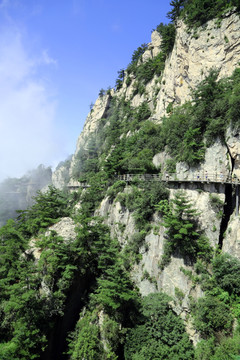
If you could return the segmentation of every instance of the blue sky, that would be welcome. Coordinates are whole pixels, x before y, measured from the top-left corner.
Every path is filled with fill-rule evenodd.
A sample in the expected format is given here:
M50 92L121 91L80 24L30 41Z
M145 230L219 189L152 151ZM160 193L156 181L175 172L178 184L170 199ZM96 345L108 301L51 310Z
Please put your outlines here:
M170 8L168 0L59 0L0 0L0 180L7 177L18 177L42 163L47 166L56 166L58 162L65 159L74 152L77 139L83 127L91 103L95 102L100 89L114 86L118 70L126 68L130 61L133 51L143 43L148 43L151 39L151 31L161 22L168 22L166 15Z

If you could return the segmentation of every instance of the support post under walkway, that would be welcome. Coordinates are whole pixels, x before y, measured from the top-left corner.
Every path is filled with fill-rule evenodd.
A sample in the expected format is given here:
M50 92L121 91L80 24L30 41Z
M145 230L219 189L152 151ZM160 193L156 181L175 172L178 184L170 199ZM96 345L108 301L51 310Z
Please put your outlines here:
M239 212L239 185L236 185L236 216L238 216Z

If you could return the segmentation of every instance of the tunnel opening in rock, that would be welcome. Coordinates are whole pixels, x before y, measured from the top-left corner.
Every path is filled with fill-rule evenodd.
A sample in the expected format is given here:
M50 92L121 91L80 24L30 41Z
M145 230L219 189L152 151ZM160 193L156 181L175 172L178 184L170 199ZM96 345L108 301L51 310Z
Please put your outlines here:
M218 245L220 249L222 249L225 233L227 228L230 217L232 214L234 209L234 205L233 188L231 184L226 184L225 187L225 202L223 208L223 213L221 222L220 227L219 240Z

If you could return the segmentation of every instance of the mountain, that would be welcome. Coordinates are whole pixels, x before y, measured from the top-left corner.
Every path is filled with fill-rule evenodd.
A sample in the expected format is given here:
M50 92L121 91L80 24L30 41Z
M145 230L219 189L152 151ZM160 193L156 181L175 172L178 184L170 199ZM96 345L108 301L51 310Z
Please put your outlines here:
M22 212L17 221L10 221L0 229L1 242L0 277L1 294L0 357L4 359L138 359L199 359L217 360L236 359L240 356L239 305L240 286L239 201L240 169L239 165L240 93L240 22L238 1L224 1L172 0L171 22L167 25L160 24L152 33L150 43L141 45L133 54L127 69L120 70L114 89L100 90L99 97L89 113L72 159L62 164L52 175L52 184L46 191L39 194L32 207Z
M37 192L47 186L51 183L52 176L52 172L51 168L47 168L43 165L39 165L36 169L30 171L20 178L9 178L4 180L0 185L0 226L4 225L8 219L12 218L16 218L17 214L16 211L25 209L33 204L33 198Z

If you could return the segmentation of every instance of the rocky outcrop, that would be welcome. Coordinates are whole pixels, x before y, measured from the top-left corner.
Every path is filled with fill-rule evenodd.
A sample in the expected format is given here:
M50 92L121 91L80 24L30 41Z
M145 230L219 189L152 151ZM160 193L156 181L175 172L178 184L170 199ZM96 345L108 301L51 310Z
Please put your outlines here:
M239 217L234 214L233 214L229 222L227 230L224 238L222 251L230 254L240 259L240 221Z
M236 175L238 179L239 177L240 179L240 136L239 132L235 131L231 129L228 129L226 136L227 140L227 146L231 163L230 164L233 175Z
M178 22L175 44L171 53L167 59L165 64L165 68L160 78L156 77L146 85L145 92L143 95L137 94L133 96L135 89L135 81L133 75L131 85L127 87L126 76L122 88L118 91L111 90L111 92L98 98L87 118L83 130L78 139L75 153L72 160L70 170L70 178L76 160L76 156L80 148L84 148L91 134L97 131L100 119L104 117L108 109L111 96L113 95L121 97L124 96L131 101L132 106L137 107L143 102L147 101L153 113L152 118L155 121L161 121L161 119L166 113L166 109L169 104L177 105L182 104L191 98L191 92L208 74L210 69L214 68L219 70L219 78L231 75L233 71L238 65L240 61L240 39L238 35L240 30L240 21L238 15L229 13L222 21L220 25L216 24L215 20L210 21L203 27L196 32L188 30L185 24L181 21ZM148 48L142 57L142 61L146 61L160 53L161 37L157 31L152 31L151 43L148 44ZM63 182L62 179L56 181L60 187ZM58 178L62 176L57 173L52 178Z
M85 148L88 141L92 133L93 133L98 130L97 129L99 125L99 120L103 118L104 118L109 107L110 100L111 96L111 94L107 94L102 96L99 96L87 117L83 130L80 135L77 141L76 149L75 154L74 154L72 159L69 173L71 177L74 166L76 162L76 157L78 153L81 148Z
M69 217L63 217L65 218L61 218L61 220L55 224L49 227L49 229L46 233L46 236L50 235L50 231L57 231L55 232L59 235L58 236L62 237L65 242L69 242L75 239L76 235L75 230L75 224L73 220Z
M52 179L52 185L58 189L63 189L67 184L69 180L69 170L67 167L63 166L61 166L53 172Z
M80 148L85 148L91 134L96 132L100 123L100 119L105 117L109 106L111 96L125 97L130 100L133 107L137 107L143 102L147 102L152 110L152 120L159 122L166 113L166 109L169 104L176 105L182 104L191 99L191 92L208 74L211 69L219 69L219 78L231 75L233 71L238 65L240 61L240 37L239 39L240 23L239 16L234 13L228 13L222 21L220 25L214 20L210 21L196 32L195 30L189 31L186 26L182 21L178 21L175 44L171 53L167 59L165 65L165 69L160 77L155 77L146 85L144 94L138 94L134 95L135 87L135 80L133 75L130 75L132 82L128 87L125 76L122 88L117 91L112 90L105 95L98 97L86 120L83 130L78 139L75 153L71 162L70 172L71 177L76 160L77 154ZM142 61L145 62L157 55L161 50L161 36L157 31L153 31L151 37L151 41L142 57ZM57 172L53 174L54 183L61 188L64 182L61 172ZM225 166L218 164L218 168L227 171ZM236 166L239 167L238 160L236 158ZM231 146L229 141L229 150ZM223 157L225 163L225 154Z
M160 78L156 77L146 85L144 94L134 94L135 86L134 76L130 75L132 80L129 87L125 79L121 89L110 94L99 97L88 116L83 131L78 140L75 154L71 164L70 175L74 165L76 156L80 148L84 148L91 134L97 131L100 120L107 112L111 95L130 99L132 106L136 107L147 101L153 112L152 119L159 122L165 114L168 104L179 105L191 99L191 92L208 74L210 69L215 68L219 70L219 78L230 76L239 63L240 59L240 39L238 35L240 31L240 21L238 15L228 12L220 25L214 20L210 21L196 32L196 30L189 31L182 21L178 21L175 44L171 53L166 61L164 70ZM163 272L159 271L158 264L163 250L164 230L161 226L158 234L151 233L145 239L149 250L143 253L143 259L134 271L134 276L142 293L146 294L160 288L174 296L174 289L177 285L185 294L189 289L189 281L179 269L183 264L182 259L172 259L171 263ZM196 176L196 172L203 177L207 174L213 177L222 175L227 176L233 172L240 175L238 154L240 153L239 144L239 135L229 131L227 146L219 140L206 150L205 161L197 167L190 167L183 163L178 163L176 169L176 177L182 179ZM221 225L221 220L216 211L211 205L210 194L217 196L223 205L225 198L225 188L223 184L216 185L208 184L197 186L193 184L186 187L183 182L179 188L185 190L187 195L199 212L199 221L208 238L214 247L218 245ZM105 217L106 224L110 226L112 236L116 236L123 246L135 231L134 220L128 210L122 208L119 202L112 203L107 196L102 202L96 214ZM145 62L157 55L161 50L161 37L157 31L152 31L151 42L142 57L141 61ZM170 158L167 152L155 155L153 164L163 171L166 164L166 160ZM153 284L143 277L144 268L154 280ZM172 188L170 192L173 197L177 190ZM230 248L236 246L236 242Z
M45 236L49 236L51 231L55 231L56 232L58 236L62 237L65 242L70 242L74 240L76 236L75 229L75 224L73 220L69 217L65 217L60 219L60 221L53 225L49 227L45 234ZM37 261L39 260L41 255L42 249L37 246L38 238L33 238L30 240L29 247L29 252L33 255L35 260Z
M121 245L124 246L132 235L136 232L135 224L134 220L129 211L121 206L120 202L116 201L113 203L110 202L109 197L104 198L95 214L102 217L103 217L106 224L110 229L110 233L112 238L117 238ZM128 191L128 189L125 190Z
M240 59L240 41L239 37L240 25L239 15L228 13L222 21L220 25L214 20L210 21L196 32L196 30L189 31L183 21L178 21L175 43L172 51L166 61L164 70L160 78L154 77L152 81L147 84L144 95L138 95L133 96L135 88L135 80L128 87L125 82L121 90L118 92L119 96L125 95L127 99L130 99L133 106L138 106L144 101L148 102L151 109L155 109L153 118L158 122L166 113L166 109L169 104L177 105L182 104L191 98L191 92L208 74L211 69L219 69L219 78L230 76L239 63ZM161 38L157 31L152 32L152 40L142 57L143 63L155 56L160 52Z
M182 104L191 98L191 92L208 74L210 69L219 69L219 78L230 76L239 63L240 59L240 38L239 40L240 23L238 15L234 14L230 15L223 19L220 26L214 20L210 21L203 27L196 32L193 30L189 33L186 26L181 20L178 24L175 44L171 54L167 60L164 72L162 78L162 90L158 95L156 111L156 118L160 120L170 102L174 105Z
M184 263L184 259L173 257L169 265L164 270L160 270L159 265L163 254L164 238L165 229L162 225L162 219L155 215L152 226L157 229L151 231L146 237L144 247L139 251L142 255L142 259L139 264L135 265L132 275L142 294L146 295L161 289L173 297L175 296L175 288L177 287L181 289L185 295L187 300L189 293L189 286L190 282L180 269L182 267L188 270L192 270L191 266ZM199 213L199 222L201 228L209 239L212 246L216 247L218 244L221 220L217 215L216 211L211 205L209 198L210 194L214 193L223 203L225 199L224 186L222 185L217 189L212 187L206 183L203 190L198 191L194 185L183 190ZM107 197L101 203L95 215L101 216L105 219L105 223L110 227L112 237L117 237L120 243L124 248L126 242L137 232L132 214L128 210L124 209L118 201L111 203ZM180 189L170 189L171 197ZM187 302L183 305L187 308Z

